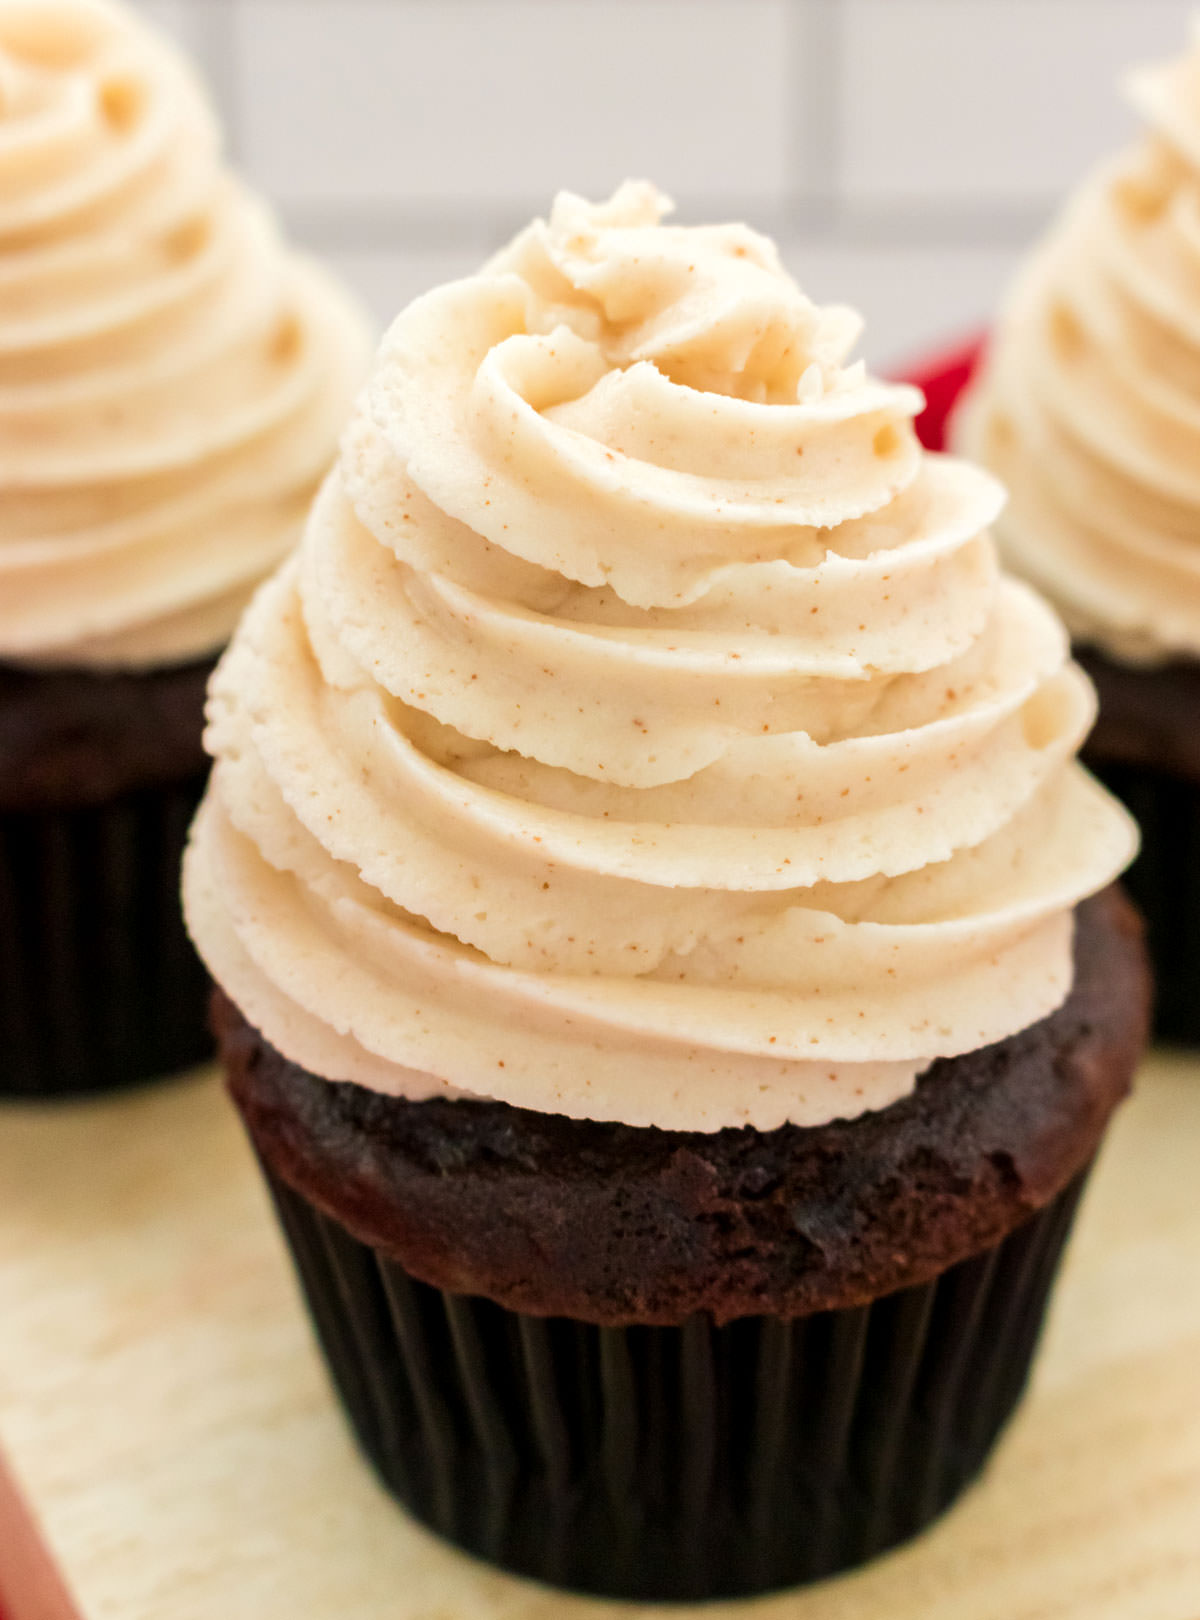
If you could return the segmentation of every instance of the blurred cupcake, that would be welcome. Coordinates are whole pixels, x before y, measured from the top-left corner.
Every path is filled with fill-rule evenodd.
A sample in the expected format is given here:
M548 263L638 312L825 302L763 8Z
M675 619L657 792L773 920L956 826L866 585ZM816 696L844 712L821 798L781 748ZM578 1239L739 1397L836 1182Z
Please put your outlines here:
M695 1599L766 1590L850 1565L919 1530L974 1476L1020 1393L1081 1180L1142 1045L1147 991L1137 924L1111 882L1135 848L1130 820L1073 762L1094 704L1055 615L1026 587L999 577L987 528L1003 497L984 472L920 452L911 427L921 396L846 365L857 317L812 305L783 271L772 244L744 227L666 228L654 188L631 183L600 207L567 195L478 275L420 298L393 325L296 556L257 597L213 681L208 742L217 762L185 864L192 935L221 987L216 1012L231 1087L273 1190L331 1367L363 1445L390 1487L425 1522L485 1558L545 1581L628 1598Z
M217 130L201 90L178 55L131 14L102 0L0 0L0 1094L35 1095L106 1088L193 1063L206 1054L205 977L178 918L177 871L185 834L203 784L202 713L205 679L253 587L294 544L369 353L359 313L318 269L287 252L266 209L221 166Z
M1106 165L1086 183L1018 280L991 348L989 362L957 418L956 439L966 452L990 465L1009 486L1010 502L996 532L1008 564L1052 597L1100 694L1100 717L1083 757L1133 810L1142 826L1143 851L1130 876L1130 886L1146 914L1158 981L1158 1030L1168 1038L1200 1042L1200 52L1199 48L1180 62L1135 76L1130 89L1150 129L1132 150Z

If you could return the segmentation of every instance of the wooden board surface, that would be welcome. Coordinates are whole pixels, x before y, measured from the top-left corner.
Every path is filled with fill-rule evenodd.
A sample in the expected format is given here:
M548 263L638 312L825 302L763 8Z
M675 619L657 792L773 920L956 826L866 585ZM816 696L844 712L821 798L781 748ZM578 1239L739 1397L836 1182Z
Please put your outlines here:
M214 1078L208 1075L116 1100L62 1109L0 1109L0 1443L83 1620L590 1620L645 1612L547 1592L482 1569L411 1525L381 1492L353 1450L318 1362L254 1166ZM1119 1120L1087 1199L1031 1397L981 1486L920 1542L853 1576L796 1594L704 1611L712 1620L1193 1620L1200 1611L1200 1064L1157 1057ZM74 1620L73 1608L16 1528L13 1493L0 1478L0 1591L15 1620Z

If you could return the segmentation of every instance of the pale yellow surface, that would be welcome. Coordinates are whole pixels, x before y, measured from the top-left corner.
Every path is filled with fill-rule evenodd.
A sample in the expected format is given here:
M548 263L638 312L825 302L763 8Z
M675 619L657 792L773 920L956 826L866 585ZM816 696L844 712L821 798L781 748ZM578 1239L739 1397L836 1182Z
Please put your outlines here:
M205 1077L115 1101L57 1110L0 1109L0 1441L87 1620L590 1620L645 1611L565 1598L483 1570L417 1530L386 1500L356 1456L325 1384L251 1158L214 1080ZM1033 1394L981 1487L920 1543L852 1577L798 1594L705 1610L707 1620L752 1613L756 1620L1198 1620L1200 1597L1200 1064L1156 1058L1118 1122L1087 1200ZM42 1586L7 1594L17 1620L57 1620L68 1612ZM16 1536L0 1490L0 1561Z

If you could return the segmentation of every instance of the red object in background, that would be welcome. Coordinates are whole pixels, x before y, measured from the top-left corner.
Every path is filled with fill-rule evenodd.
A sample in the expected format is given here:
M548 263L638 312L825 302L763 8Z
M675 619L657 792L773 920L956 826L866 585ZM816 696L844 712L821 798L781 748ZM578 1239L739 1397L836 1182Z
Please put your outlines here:
M945 448L946 426L952 409L978 366L983 354L984 338L980 334L950 350L941 352L932 359L901 370L903 380L916 384L925 394L927 403L925 412L917 419L916 428L922 443L927 449L939 451Z
M976 337L936 356L929 361L903 369L903 379L920 387L926 395L927 408L916 424L921 442L930 450L944 449L946 424L952 409L976 368L983 352L984 342L983 337ZM0 1620L8 1619L0 1598Z
M45 1542L11 1474L0 1455L0 1620L11 1620L15 1613L33 1620L84 1620L54 1564Z

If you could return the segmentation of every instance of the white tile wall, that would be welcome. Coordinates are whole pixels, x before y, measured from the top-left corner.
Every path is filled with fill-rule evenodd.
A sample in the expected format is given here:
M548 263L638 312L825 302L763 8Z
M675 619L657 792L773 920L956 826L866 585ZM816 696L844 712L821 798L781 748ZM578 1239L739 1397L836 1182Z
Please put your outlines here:
M845 196L854 203L966 203L1051 201L1096 158L1127 137L1134 124L1114 86L1128 65L1173 50L1181 42L1193 0L846 0L842 88L839 122Z
M449 248L423 248L419 246L367 249L333 249L325 252L324 257L360 294L381 329L415 297L437 285L473 273L488 255L492 243L480 243L474 246L464 244Z
M922 359L926 348L951 344L961 336L983 330L998 303L1019 255L1012 246L860 246L819 238L782 240L783 259L804 290L819 301L848 303L865 315L866 325L860 350L872 366L886 370Z
M789 139L791 26L805 15L783 0L558 0L243 0L235 14L244 155L251 172L285 201L356 204L382 202L524 213L566 182L586 193L608 192L628 172L646 172L687 199L744 195L750 207L779 206L800 158Z
M1126 136L1131 126L1115 82L1129 64L1178 50L1200 0L138 0L193 51L213 84L237 159L281 207L294 233L343 269L384 322L417 291L470 268L561 185L599 196L627 172L648 174L677 196L685 218L739 214L777 235L801 282L817 296L856 303L868 317L865 353L882 365L985 321L1016 258L1075 175Z

